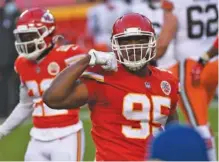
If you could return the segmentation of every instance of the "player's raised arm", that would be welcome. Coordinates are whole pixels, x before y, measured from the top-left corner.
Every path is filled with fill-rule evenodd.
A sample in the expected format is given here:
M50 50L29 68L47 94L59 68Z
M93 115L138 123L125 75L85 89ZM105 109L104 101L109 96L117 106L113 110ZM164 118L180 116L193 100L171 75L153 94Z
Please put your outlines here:
M60 73L55 79L48 90L46 90L43 96L43 100L48 106L53 108L56 109L66 109L72 107L76 107L81 106L87 102L88 97L88 93L86 88L84 84L80 83L79 78L89 65L91 55L84 55L84 57L67 68Z
M103 54L100 52L93 50L91 50L87 56L86 54L78 61L77 61L68 67L59 74L54 80L51 85L45 92L43 96L43 100L48 106L53 108L54 109L68 109L71 107L78 107L83 105L87 103L88 101L88 90L85 84L81 83L79 79L82 73L86 70L89 65L93 66L97 64L104 65L104 68L111 70L115 69L117 66L115 63L115 56L110 53L107 53Z
M164 10L164 25L163 23L162 29L158 38L157 45L157 53L156 58L158 59L163 56L167 49L171 41L175 36L177 29L177 18L173 13L172 11L174 6L173 5L172 3L166 0L163 0L162 7Z

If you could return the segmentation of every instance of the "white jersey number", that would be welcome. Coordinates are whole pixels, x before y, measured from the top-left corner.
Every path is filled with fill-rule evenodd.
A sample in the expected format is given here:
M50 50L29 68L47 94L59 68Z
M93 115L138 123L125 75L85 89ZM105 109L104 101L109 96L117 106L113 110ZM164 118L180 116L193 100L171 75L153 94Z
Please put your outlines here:
M169 109L170 109L171 105L171 101L169 97L153 96L151 98L151 102L150 100L146 95L142 94L140 94L130 93L124 97L123 104L123 115L127 120L138 121L140 124L140 128L133 128L132 126L128 125L122 125L122 133L128 138L141 139L145 139L150 135L154 133L160 129L156 127L153 127L151 123L158 124L162 125L166 123L168 116L162 115L161 108L161 106L163 106ZM137 109L135 109L135 104L137 107L137 105L141 107L141 110Z
M42 95L44 91L48 88L53 80L54 79L43 79L40 84L33 80L25 82L25 84L27 87L29 91L31 91L32 94L34 99L33 100L34 106L33 104L34 109L33 116L54 116L59 115L66 114L69 112L66 110L54 110L50 108L44 103L43 103L42 99Z

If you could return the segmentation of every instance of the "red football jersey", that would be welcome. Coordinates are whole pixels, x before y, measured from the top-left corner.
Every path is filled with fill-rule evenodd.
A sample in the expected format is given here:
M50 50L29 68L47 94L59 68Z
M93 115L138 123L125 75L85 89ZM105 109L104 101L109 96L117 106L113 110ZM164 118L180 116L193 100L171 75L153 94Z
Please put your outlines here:
M113 161L115 160L120 161L133 160L142 161L146 159L148 155L149 139L155 134L162 130L162 128L166 123L168 116L169 115L174 112L178 101L178 81L169 72L153 67L148 67L151 71L151 75L146 77L140 77L128 72L122 65L117 72L110 72L103 75L92 73L93 72L84 73L82 79L88 88L89 96L89 107L91 110L92 130L92 134L96 147L96 160L99 161L105 160Z
M33 117L33 123L36 128L44 128L63 127L71 125L77 123L79 119L78 118L79 109L69 110L54 110L48 107L42 100L42 95L44 91L48 88L56 75L72 62L79 57L73 57L79 54L84 54L84 51L76 45L64 45L62 46L54 47L47 56L38 62L28 60L23 57L18 57L15 63L15 69L20 76L21 81L27 88L29 96L33 96L33 104L34 108Z

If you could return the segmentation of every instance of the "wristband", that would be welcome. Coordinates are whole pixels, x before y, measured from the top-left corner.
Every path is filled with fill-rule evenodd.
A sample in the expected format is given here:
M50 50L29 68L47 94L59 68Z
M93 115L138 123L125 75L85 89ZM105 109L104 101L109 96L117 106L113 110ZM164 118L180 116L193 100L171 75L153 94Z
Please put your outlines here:
M210 59L208 54L207 53L203 55L203 57L202 55L198 61L198 63L202 64L204 66L209 60Z

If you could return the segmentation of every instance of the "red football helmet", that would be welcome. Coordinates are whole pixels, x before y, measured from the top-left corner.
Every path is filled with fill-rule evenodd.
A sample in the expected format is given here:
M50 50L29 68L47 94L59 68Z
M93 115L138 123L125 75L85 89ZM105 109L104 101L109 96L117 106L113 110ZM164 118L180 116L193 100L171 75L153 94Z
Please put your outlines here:
M14 31L14 34L16 39L15 44L18 54L23 56L27 58L27 59L34 60L38 58L46 49L52 45L52 41L55 31L55 21L54 16L49 12L51 11L43 9L37 8L32 8L34 9L29 9L23 12L18 19L17 23L16 28Z
M119 18L115 23L113 27L112 36L112 50L117 54L117 58L119 62L123 64L131 70L134 71L141 69L145 64L153 58L155 57L156 53L155 46L156 48L156 38L154 30L152 24L148 18L142 15L135 13L129 13Z

